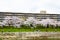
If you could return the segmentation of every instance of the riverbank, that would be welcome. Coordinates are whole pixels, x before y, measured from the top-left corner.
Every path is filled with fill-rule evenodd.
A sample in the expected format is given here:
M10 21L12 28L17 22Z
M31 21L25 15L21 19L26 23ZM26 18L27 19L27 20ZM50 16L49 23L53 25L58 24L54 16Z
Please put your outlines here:
M0 32L32 32L36 31L45 32L60 32L60 28L36 28L38 29L34 28L27 28L29 29L25 28L0 28Z
M0 39L5 40L17 40L24 39L26 40L29 39L27 40L31 39L35 40L36 38L36 40L41 39L60 39L60 32L0 32Z

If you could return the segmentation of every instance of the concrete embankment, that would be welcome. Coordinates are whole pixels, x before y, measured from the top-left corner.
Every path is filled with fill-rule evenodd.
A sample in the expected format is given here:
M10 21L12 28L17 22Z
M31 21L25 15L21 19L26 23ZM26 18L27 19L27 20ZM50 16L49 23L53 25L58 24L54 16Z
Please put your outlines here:
M44 38L42 37L47 38L60 38L60 32L0 32L0 38L4 39L3 40L7 39L5 40L10 39L14 39L12 40L19 39L25 39L38 38Z

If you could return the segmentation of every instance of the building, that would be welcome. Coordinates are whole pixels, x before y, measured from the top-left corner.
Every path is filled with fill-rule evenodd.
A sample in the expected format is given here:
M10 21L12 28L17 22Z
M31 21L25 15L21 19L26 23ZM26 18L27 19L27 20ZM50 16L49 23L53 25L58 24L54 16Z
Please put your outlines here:
M60 14L49 14L45 11L41 11L40 13L19 13L7 12L0 12L0 20L4 20L4 17L9 16L17 16L21 18L25 19L29 17L34 17L39 20L49 18L59 21L60 21Z

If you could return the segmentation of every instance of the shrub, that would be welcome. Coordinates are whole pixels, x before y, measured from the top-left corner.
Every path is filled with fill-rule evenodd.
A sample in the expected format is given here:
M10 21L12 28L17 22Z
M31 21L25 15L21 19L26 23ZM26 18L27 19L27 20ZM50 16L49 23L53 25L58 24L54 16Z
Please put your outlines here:
M21 25L21 28L28 29L31 27L27 25Z

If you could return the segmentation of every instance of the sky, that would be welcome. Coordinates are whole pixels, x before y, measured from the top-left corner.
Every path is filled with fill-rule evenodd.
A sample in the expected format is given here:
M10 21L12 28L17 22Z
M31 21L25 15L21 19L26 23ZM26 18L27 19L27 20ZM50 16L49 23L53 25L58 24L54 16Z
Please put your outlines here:
M43 11L47 11L47 13L56 13L54 14L58 13L59 15L60 11L60 0L0 0L0 12L19 12L32 13L40 13L40 11L45 10Z

